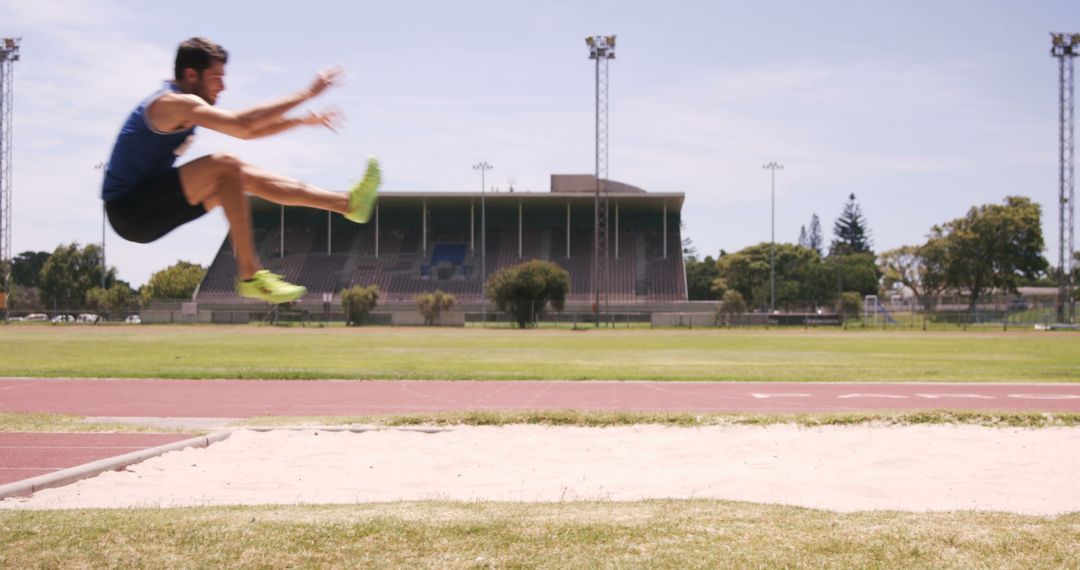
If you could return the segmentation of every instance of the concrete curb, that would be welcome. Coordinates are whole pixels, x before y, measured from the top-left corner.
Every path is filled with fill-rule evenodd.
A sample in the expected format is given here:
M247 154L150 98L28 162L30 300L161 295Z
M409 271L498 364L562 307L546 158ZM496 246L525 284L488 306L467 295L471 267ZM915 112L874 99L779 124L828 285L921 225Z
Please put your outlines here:
M35 477L0 486L0 499L28 495L44 489L66 485L82 479L93 477L105 471L117 470L172 451L181 450L190 447L206 447L213 443L224 440L232 434L232 430L223 430L204 436L199 436L185 440L99 460Z

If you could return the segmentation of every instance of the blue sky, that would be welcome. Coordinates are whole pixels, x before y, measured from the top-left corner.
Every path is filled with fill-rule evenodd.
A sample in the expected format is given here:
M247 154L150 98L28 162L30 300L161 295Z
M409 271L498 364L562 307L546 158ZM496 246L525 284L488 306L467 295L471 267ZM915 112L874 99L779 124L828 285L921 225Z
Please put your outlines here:
M101 241L100 172L93 166L107 159L118 128L136 103L170 75L176 44L193 35L209 36L231 52L221 107L240 109L304 88L317 70L338 63L347 69L346 85L311 103L312 109L337 104L349 118L342 134L312 128L258 141L240 141L203 131L181 162L215 151L233 152L251 163L331 189L343 189L359 175L363 156L377 154L384 162L386 191L479 191L480 181L470 166L483 159L495 166L487 185L546 193L551 173L588 173L593 171L593 72L583 37L596 34L618 34L618 57L611 65L610 177L651 191L684 192L686 233L703 256L769 240L769 175L761 165L776 160L786 167L777 175L776 237L791 242L817 212L827 234L853 191L869 223L876 251L923 241L931 226L960 216L973 205L999 202L1009 194L1027 195L1042 205L1047 259L1057 259L1057 63L1049 55L1050 31L1080 32L1080 5L1073 1L1007 1L511 2L152 2L0 0L0 36L23 36L22 59L15 67L13 253ZM208 265L227 230L220 210L150 245L130 244L107 230L108 262L135 286L179 258Z

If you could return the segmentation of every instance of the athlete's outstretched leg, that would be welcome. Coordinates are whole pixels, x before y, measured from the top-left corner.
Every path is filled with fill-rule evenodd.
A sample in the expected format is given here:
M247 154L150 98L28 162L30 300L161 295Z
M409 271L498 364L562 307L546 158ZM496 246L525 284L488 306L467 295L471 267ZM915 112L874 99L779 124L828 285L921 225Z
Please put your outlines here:
M381 179L381 173L376 159L369 159L363 179L349 192L334 192L325 190L295 179L270 172L241 162L230 154L214 154L191 162L183 167L192 170L191 178L198 178L206 171L211 181L223 176L238 177L244 192L283 205L311 207L341 213L351 220L363 223L369 218ZM216 191L212 185L199 180L193 180L190 189L188 183L183 184L190 203L203 203Z
M374 158L369 158L363 179L347 193L330 192L293 179L252 167L227 154L214 154L193 161L180 167L179 172L184 195L190 204L202 204L208 211L219 205L224 208L230 224L230 237L234 246L240 280L236 289L240 295L265 299L271 302L288 302L304 294L305 288L286 283L278 276L262 270L255 251L248 194L255 195L279 204L312 207L340 213L353 222L365 223L370 219L381 180L381 174L378 163Z
M276 174L245 164L241 169L245 192L255 195L279 204L305 206L341 213L349 220L359 223L366 223L370 218L381 182L381 171L377 160L369 157L363 178L348 193L330 192L294 179Z
M243 170L240 161L229 155L210 155L187 164L179 168L181 183L186 198L190 204L201 204L208 210L222 205L230 225L229 234L236 254L238 277L236 291L240 296L264 300L271 303L290 302L306 294L306 288L285 282L280 277L262 269L256 254L252 229L250 205L246 194Z
M274 203L291 206L304 206L326 210L344 214L348 209L348 194L340 192L331 192L285 176L280 175L245 164L242 168L244 183L244 189L247 193L261 197Z
M183 191L190 204L203 204L208 211L220 205L224 210L229 223L229 236L233 246L237 262L238 275L240 279L249 279L262 267L256 253L252 230L250 206L243 190L242 163L233 156L225 154L214 154L193 161L180 167L179 174Z

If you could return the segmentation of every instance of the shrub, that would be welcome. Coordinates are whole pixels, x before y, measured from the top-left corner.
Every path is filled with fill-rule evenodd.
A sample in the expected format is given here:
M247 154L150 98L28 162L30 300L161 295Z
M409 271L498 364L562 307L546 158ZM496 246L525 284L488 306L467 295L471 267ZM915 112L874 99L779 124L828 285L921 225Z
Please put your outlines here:
M568 273L556 264L547 261L534 260L506 268L491 276L485 286L486 297L495 303L499 310L507 313L522 328L535 324L536 320L546 311L549 304L555 311L561 311L565 304L565 298L570 289L570 278Z
M357 286L347 289L342 290L340 294L348 325L353 326L362 324L365 319L377 304L379 293L379 288L375 284L367 287Z
M738 314L746 312L746 303L741 293L734 290L726 290L723 295L721 302L717 304L716 315L718 324L722 321L725 325L730 324L731 315Z
M424 318L426 325L434 325L442 313L450 310L456 302L456 297L437 289L434 293L422 294L415 297L418 310Z

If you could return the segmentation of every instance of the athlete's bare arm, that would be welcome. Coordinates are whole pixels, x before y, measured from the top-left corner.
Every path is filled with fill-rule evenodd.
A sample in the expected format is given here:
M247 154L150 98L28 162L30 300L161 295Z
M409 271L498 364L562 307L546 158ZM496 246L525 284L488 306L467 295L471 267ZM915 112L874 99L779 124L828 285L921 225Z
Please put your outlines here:
M280 117L300 104L319 95L328 88L337 84L343 72L342 67L336 66L319 73L307 90L284 98L280 100L238 113L239 120L259 124L264 124L276 117Z
M339 68L334 68L318 75L307 90L274 102L241 112L232 111L216 108L197 95L191 94L166 94L152 104L150 111L151 121L157 128L167 131L183 129L196 125L242 139L259 138L279 133L301 125L322 125L336 131L343 118L339 111L331 110L318 113L309 112L305 117L285 118L284 114L298 105L320 94L335 83L341 72Z

